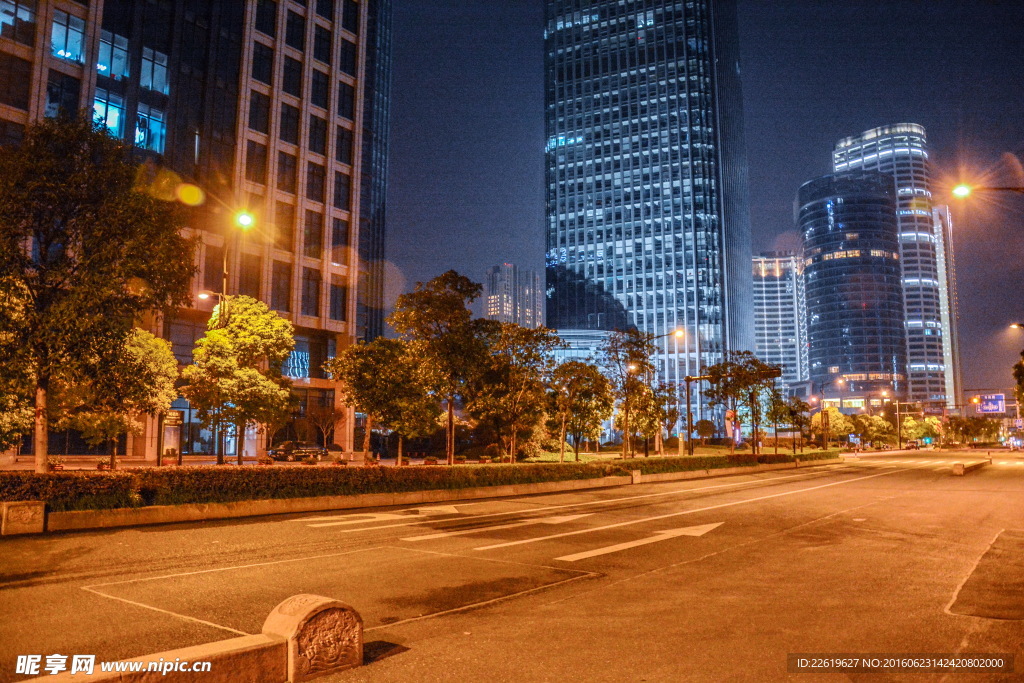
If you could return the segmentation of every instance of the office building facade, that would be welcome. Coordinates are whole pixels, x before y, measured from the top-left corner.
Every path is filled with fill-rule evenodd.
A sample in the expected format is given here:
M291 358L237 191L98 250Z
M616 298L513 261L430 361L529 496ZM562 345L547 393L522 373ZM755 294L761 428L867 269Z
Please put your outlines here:
M787 390L809 379L808 346L803 256L799 254L790 252L771 252L754 257L752 265L755 343L755 353L761 360L782 367L781 385Z
M753 320L749 268L751 253L734 3L726 0L655 0L628 4L615 0L548 0L546 6L546 191L547 325L560 330L608 330L633 326L660 337L655 362L658 380L680 385L685 375L700 375L706 366L720 361L727 350L753 349ZM706 409L695 384L693 401L700 416ZM677 329L687 330L681 339L670 334Z
M869 170L885 173L891 178L897 199L908 363L908 399L935 404L955 404L959 372L955 330L955 286L952 244L949 233L948 211L936 213L931 186L929 154L925 129L918 124L902 123L873 129L839 141L833 151L833 172Z
M797 200L797 223L803 237L804 272L809 352L809 376L817 392L825 398L843 397L843 408L862 408L880 404L884 398L903 397L906 391L906 348L903 320L903 299L899 254L899 229L896 194L888 175L863 171L830 175L807 182L800 188Z
M215 298L200 299L201 292L249 295L261 299L296 326L296 348L284 367L300 399L300 414L314 407L337 411L339 428L334 440L351 447L351 411L339 404L321 366L337 349L382 332L383 203L387 149L390 0L160 0L92 0L88 3L55 1L6 3L0 24L0 142L16 143L26 125L45 116L86 111L113 135L132 145L156 182L173 188L187 182L202 189L202 198L190 194L189 233L199 238L194 305L159 324L181 363L190 363L192 343L204 333ZM162 444L187 452L211 452L214 436L201 428L187 402L174 403L182 424L166 427ZM129 452L155 457L158 439L152 428L128 446ZM252 213L255 227L241 235L231 220L238 210ZM240 447L252 454L263 444L253 432ZM222 283L226 252L227 290Z
M484 313L486 318L507 323L512 323L531 328L544 326L544 294L543 283L539 274L533 270L520 268L513 264L505 263L488 268L484 284Z

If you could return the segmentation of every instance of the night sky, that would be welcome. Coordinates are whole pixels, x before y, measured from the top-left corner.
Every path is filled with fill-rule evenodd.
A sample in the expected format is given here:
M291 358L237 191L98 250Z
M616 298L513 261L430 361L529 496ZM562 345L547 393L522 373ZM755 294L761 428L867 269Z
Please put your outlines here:
M799 245L793 222L793 198L803 181L830 172L831 150L836 140L877 126L902 122L922 123L928 131L937 204L952 182L973 179L988 185L1024 185L1024 2L1013 0L738 0L754 252ZM416 283L452 268L480 281L487 267L505 261L539 269L544 265L543 0L395 0L393 88L388 219L389 301ZM1003 390L1013 386L1009 369L1024 346L1024 333L1006 329L1010 322L1024 322L1024 195L1002 194L947 202L953 205L964 389Z

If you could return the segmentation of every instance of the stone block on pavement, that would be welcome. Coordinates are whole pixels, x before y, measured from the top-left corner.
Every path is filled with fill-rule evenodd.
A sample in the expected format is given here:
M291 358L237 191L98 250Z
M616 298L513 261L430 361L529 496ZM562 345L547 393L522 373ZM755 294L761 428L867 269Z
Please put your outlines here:
M285 638L288 642L288 681L307 681L326 674L361 666L363 662L363 625L361 616L354 608L342 602L321 596L309 594L299 594L285 600L272 611L263 625L262 634Z
M15 501L0 503L0 535L11 535L43 533L45 526L45 501Z

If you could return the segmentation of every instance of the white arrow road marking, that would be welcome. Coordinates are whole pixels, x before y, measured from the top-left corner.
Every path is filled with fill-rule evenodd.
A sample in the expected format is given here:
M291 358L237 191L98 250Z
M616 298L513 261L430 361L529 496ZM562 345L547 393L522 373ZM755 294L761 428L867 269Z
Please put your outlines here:
M886 471L884 472L826 484L761 496L699 508L648 517L580 530L570 531L538 537L478 547L474 549L478 551L494 549L542 541L557 538L599 531L701 512L740 505L818 490L835 486L843 485L904 472L917 468L906 468Z
M617 552L681 536L690 536L699 537L720 526L722 522L703 525L665 530L647 538L618 544L597 549L555 558L560 561L573 562L593 557Z
M393 520L408 519L408 515L392 513L358 513L360 514L346 515L343 520L312 524L307 525L310 527L322 527L353 524L368 523ZM305 521L321 519L332 520L337 520L339 517L323 517L319 518L310 518L294 521Z
M394 513L353 513L342 516L336 515L332 516L310 517L288 520L294 522L306 522L329 521L329 523L321 524L309 524L310 527L319 527L397 520L406 520L412 516L446 515L451 514L460 514L456 506L433 506L435 507L412 508Z
M497 530L506 529L541 523L546 524L558 524L567 523L585 517L590 516L594 513L584 513L586 514L558 516L527 520L505 524L445 532L441 532L433 534L402 538L401 540L412 542L430 540Z

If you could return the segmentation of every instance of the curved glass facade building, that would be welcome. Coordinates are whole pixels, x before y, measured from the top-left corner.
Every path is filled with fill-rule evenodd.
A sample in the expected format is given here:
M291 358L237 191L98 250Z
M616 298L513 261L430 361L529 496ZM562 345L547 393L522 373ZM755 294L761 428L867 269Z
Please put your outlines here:
M899 228L896 198L891 176L873 172L855 172L824 176L805 183L798 192L798 225L804 240L804 271L808 329L810 378L819 389L827 393L866 394L890 391L901 397L906 391L906 347L903 319L903 295L899 257Z
M955 329L955 289L952 247L949 232L948 211L934 205L930 184L930 166L926 132L922 125L911 123L900 123L872 129L839 141L833 150L833 171L837 173L853 171L873 171L887 174L896 194L904 300L905 328L908 362L908 396L910 400L954 405L959 394L959 367Z
M658 379L675 383L722 359L723 351L754 348L750 264L750 238L735 11L733 0L546 0L546 189L547 325L557 329L609 330L630 325L659 336ZM669 334L680 327L688 332L682 340ZM694 405L703 403L694 384Z

